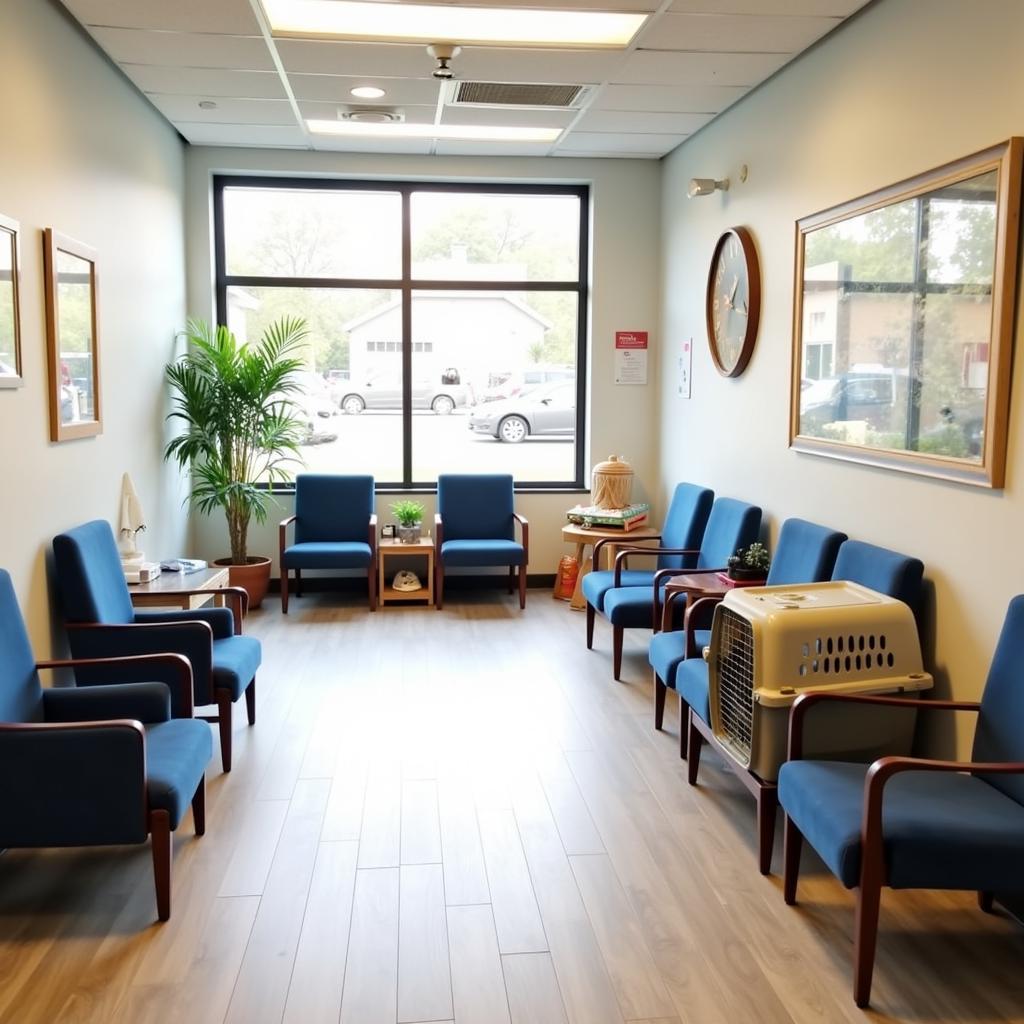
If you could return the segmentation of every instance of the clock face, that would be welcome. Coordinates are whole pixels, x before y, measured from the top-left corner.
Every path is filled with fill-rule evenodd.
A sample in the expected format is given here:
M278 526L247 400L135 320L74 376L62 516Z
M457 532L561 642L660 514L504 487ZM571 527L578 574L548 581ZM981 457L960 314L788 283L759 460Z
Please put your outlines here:
M734 228L724 233L717 244L711 264L706 297L707 330L712 357L719 372L726 376L737 376L744 370L751 355L758 328L760 297L760 278L756 250L749 232L743 228Z

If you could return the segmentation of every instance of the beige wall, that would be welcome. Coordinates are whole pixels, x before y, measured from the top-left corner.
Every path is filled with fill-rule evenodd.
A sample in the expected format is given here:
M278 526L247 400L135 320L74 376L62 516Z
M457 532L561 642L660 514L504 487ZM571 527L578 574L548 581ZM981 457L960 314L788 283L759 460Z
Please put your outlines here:
M188 299L190 312L206 317L214 316L210 191L214 172L306 174L446 180L571 182L591 184L592 289L589 324L590 333L587 467L613 453L625 454L633 464L637 475L636 497L658 500L655 425L657 383L652 369L648 386L616 387L613 382L613 343L615 330L649 330L654 360L657 353L660 164L651 160L493 159L396 157L194 147L187 154ZM560 555L570 552L559 540L565 509L581 500L581 494L523 494L517 500L517 509L531 519L531 572L554 572ZM195 551L202 557L218 557L226 552L226 528L221 517L195 520ZM281 514L273 514L274 523L251 530L250 551L277 555L276 521L291 512L291 500L282 499ZM383 522L391 520L386 508L394 496L380 496L377 508ZM423 499L433 520L433 497Z
M660 466L664 487L680 479L706 482L720 492L762 503L775 539L781 520L793 514L835 526L854 536L921 557L934 592L926 645L939 678L937 694L973 698L979 694L1008 599L1024 589L1024 561L1015 542L1024 521L1024 446L1020 445L1024 405L1024 360L1016 360L1006 489L987 491L795 453L786 448L793 299L794 223L799 218L1024 132L1024 67L1018 55L1024 33L1024 6L1016 0L928 0L881 0L685 144L666 161L663 182L663 323L667 346L691 335L696 339L692 401L676 398L668 362L663 363ZM759 249L765 289L761 327L752 363L737 382L718 377L708 356L703 321L703 297L709 259L716 238L725 227L742 224L753 230ZM733 178L730 192L692 201L685 197L690 176L712 176ZM749 165L748 182L736 182L738 167ZM945 747L947 737L932 736L932 747Z
M0 565L11 572L39 656L52 649L45 556L54 533L92 517L116 519L121 473L131 471L151 525L144 547L156 555L183 550L186 522L178 473L164 468L160 457L164 433L161 374L184 316L183 145L176 134L51 0L6 0L0 38L0 146L0 212L21 222L22 349L25 385L17 391L0 391L0 446L3 483ZM104 431L99 437L57 444L49 443L41 232L48 226L88 244L98 251L99 323Z

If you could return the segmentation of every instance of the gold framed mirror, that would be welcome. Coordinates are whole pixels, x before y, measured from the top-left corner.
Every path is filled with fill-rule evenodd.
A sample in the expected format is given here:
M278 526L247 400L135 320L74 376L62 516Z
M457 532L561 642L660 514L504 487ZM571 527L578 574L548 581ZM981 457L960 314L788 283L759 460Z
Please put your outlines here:
M51 440L55 442L96 435L102 432L99 360L96 253L90 247L47 228L44 233L44 257Z
M794 335L789 444L794 450L990 487L1002 487L1004 479L1021 195L1022 138L1015 139L797 222Z
M0 388L12 388L21 386L23 382L20 330L19 283L20 272L19 259L19 225L17 221L0 215Z

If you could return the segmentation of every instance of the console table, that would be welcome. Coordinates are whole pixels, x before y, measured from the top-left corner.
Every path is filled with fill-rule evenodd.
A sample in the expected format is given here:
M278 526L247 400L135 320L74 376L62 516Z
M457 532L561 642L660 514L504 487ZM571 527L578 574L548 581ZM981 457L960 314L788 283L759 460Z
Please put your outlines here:
M165 572L149 583L128 584L129 593L133 606L141 608L160 607L190 610L200 607L212 599L215 605L222 605L222 599L216 592L229 586L229 571L227 567L210 567L193 573ZM198 594L188 593L192 591L202 591Z

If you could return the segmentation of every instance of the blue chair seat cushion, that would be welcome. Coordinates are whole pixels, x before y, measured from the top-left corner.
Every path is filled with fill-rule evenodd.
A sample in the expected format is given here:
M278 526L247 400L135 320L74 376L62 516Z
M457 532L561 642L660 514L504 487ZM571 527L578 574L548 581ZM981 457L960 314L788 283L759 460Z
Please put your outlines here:
M326 541L312 541L293 544L285 549L283 562L286 569L366 568L371 562L372 552L369 544L365 542L349 541L340 542Z
M598 611L603 611L604 599L608 591L614 588L614 570L598 570L591 572L584 576L581 590L588 603ZM625 587L644 587L651 588L653 584L654 572L650 570L624 570L621 575L620 586Z
M653 583L645 586L621 586L610 590L604 595L602 612L612 625L627 628L653 628ZM683 608L682 604L677 604L676 608L678 615L674 617L681 625Z
M919 888L1017 891L1020 887L1020 866L1024 861L1024 807L977 777L954 772L904 772L891 779L884 788L883 831L888 885L894 888ZM782 765L777 792L787 814L841 882L849 888L858 885L861 862L861 832L866 764L801 760Z
M517 542L501 539L466 539L443 541L441 548L441 558L444 566L519 566L524 564L525 558L523 546Z
M710 723L709 690L709 677L708 666L701 656L684 660L679 664L676 675L676 689L680 696L703 721ZM698 634L698 644L701 644L700 632ZM710 641L710 635L706 638Z
M237 700L256 674L261 663L261 642L253 637L242 635L214 641L213 648L213 673L214 687L219 689L228 688L232 690L232 700Z
M168 810L171 830L176 828L190 803L212 754L211 730L205 722L193 719L173 719L166 722L146 727L146 758L147 792L150 809Z
M648 653L649 662L657 675L669 689L678 689L677 680L677 670L685 659L685 633L681 630L657 633L651 640ZM710 642L710 632L701 630L696 632L695 638L699 651ZM699 663L706 666L701 657L689 659L694 663ZM706 689L706 670L705 672L705 691Z

